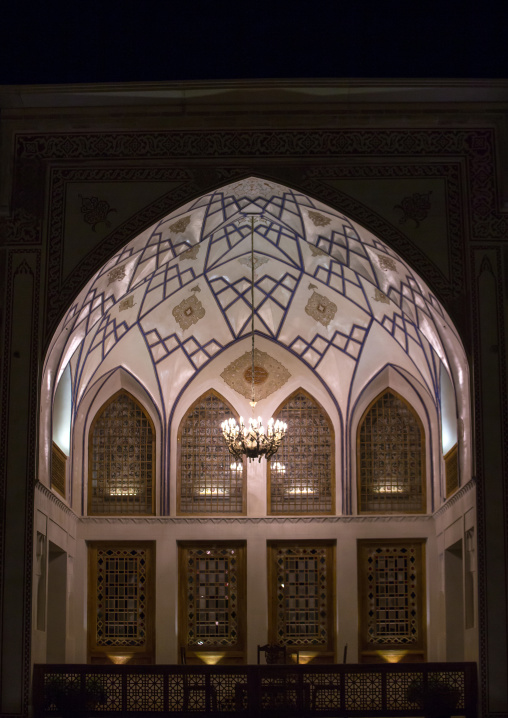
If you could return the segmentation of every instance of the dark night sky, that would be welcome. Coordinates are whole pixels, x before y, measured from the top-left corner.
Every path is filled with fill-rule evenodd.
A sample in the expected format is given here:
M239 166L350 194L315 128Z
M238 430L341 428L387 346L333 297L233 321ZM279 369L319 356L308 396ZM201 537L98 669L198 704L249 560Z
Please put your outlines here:
M426 0L348 0L296 0L292 3L281 0L198 1L184 3L173 0L88 0L41 0L35 3L18 0L4 2L0 19L0 84L187 80L239 78L354 77L508 78L508 0Z

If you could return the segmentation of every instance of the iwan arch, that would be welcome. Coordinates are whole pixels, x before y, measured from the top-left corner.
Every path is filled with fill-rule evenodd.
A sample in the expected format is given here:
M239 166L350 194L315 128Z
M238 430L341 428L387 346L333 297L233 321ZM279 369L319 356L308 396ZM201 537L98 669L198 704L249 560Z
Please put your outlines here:
M381 161L365 127L362 140L334 130L328 138L311 127L272 133L272 145L264 144L254 119L248 139L236 140L219 104L213 110L226 129L204 134L198 146L192 129L176 138L177 127L156 133L117 130L79 133L61 130L36 143L26 130L13 139L18 164L47 174L48 189L39 202L15 186L11 220L6 220L12 299L6 302L12 359L6 364L11 396L7 440L15 457L24 429L30 449L13 468L27 471L27 506L31 507L30 466L35 466L33 546L26 543L26 566L31 568L30 633L24 635L23 654L33 662L132 661L174 663L185 645L189 661L256 662L256 644L276 639L298 649L304 661L339 661L347 643L349 661L479 660L485 716L493 699L503 706L498 689L492 693L481 616L486 599L477 555L484 551L485 503L477 512L478 461L494 461L479 450L478 425L493 418L494 352L480 354L490 392L482 396L471 367L472 347L463 305L468 295L453 199L463 201L453 160L444 155L439 171L429 163L433 135L400 129L397 153ZM255 239L257 386L263 394L256 411L266 416L287 412L298 438L288 436L288 453L272 461L235 466L222 460L213 428L224 411L248 416L248 373L241 360L250 348L250 216L256 216ZM225 551L235 555L236 586L234 637L225 634L217 605L190 619L187 602L199 600L185 591L193 563L203 559L208 582L218 584ZM310 554L326 565L326 577L308 572L302 584L323 589L317 603L322 621L295 611L282 633L274 617L278 586L277 560L301 567ZM101 581L126 579L124 548L134 552L146 582L143 635L135 635L134 603L114 619L98 605ZM497 306L495 254L484 248L477 286L474 333L487 332L490 348L500 339L490 309ZM408 570L388 606L370 604L365 586L373 580L387 584L408 555ZM27 678L4 661L4 701L12 714ZM16 385L33 404L35 388L39 409L22 416L14 408ZM293 121L303 123L303 106L280 88L280 106L293 111ZM31 525L27 517L15 530L7 520L6 546ZM378 552L387 568L371 578L368 561ZM30 212L41 215L40 236L27 229ZM438 225L445 214L440 240L432 239L424 223ZM449 131L455 154L471 146ZM388 127L374 133L389 154ZM400 605L410 595L410 618L404 623ZM393 202L390 181L408 194ZM37 354L42 362L35 381L33 362L22 364ZM7 510L22 500L7 489ZM39 277L46 304L36 305ZM324 144L320 159L307 142ZM14 614L15 584L6 606ZM378 635L368 622L377 610ZM332 121L323 105L320 122ZM468 163L480 160L469 150Z

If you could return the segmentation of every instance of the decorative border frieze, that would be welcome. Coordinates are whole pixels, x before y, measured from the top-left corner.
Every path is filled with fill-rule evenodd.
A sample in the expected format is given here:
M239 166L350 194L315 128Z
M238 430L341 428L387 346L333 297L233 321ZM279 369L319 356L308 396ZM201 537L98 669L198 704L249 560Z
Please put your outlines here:
M397 516L335 516L331 517L313 516L291 517L215 517L211 518L205 517L197 517L191 518L181 517L80 517L78 520L81 525L108 525L112 524L141 525L222 525L261 525L309 524L313 525L320 524L356 523L361 524L384 523L423 523L433 520L433 515Z
M476 477L474 477L457 491L448 499L444 505L434 512L433 516L436 518L441 516L446 513L449 509L471 491L476 488Z

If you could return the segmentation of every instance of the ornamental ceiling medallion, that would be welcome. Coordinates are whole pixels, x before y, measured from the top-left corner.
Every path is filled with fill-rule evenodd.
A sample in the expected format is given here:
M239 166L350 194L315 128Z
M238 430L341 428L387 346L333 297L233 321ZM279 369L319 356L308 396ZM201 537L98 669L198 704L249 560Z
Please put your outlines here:
M309 299L305 308L306 313L326 327L334 317L337 311L337 305L322 295L314 291Z
M178 305L174 308L172 313L182 330L185 330L205 316L205 309L194 293L194 295L185 299Z
M265 352L254 349L254 383L256 387L256 400L259 401L267 397L283 386L291 376L290 372L279 362ZM252 359L251 352L247 352L226 367L221 376L230 387L248 399L251 399Z

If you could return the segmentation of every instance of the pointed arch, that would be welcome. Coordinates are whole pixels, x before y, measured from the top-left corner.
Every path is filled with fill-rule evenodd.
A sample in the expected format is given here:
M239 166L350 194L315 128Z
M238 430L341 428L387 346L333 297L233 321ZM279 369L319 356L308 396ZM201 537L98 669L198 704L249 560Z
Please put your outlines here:
M225 398L214 389L210 389L200 396L187 411L180 423L178 431L177 484L177 513L183 515L192 514L241 515L246 513L246 466L233 458L224 442L221 429L221 423L232 415L238 420L237 413Z
M108 399L96 414L90 427L88 444L89 450L88 515L153 515L155 511L155 430L151 417L139 401L131 394L122 388Z
M358 513L424 513L426 509L425 454L425 434L422 422L413 407L400 394L388 387L372 401L362 416L357 429L357 459Z
M299 388L286 398L274 413L274 417L285 422L288 426L287 435L278 451L271 459L268 465L268 514L333 514L335 510L335 461L334 457L335 439L332 422L323 407L305 389Z

